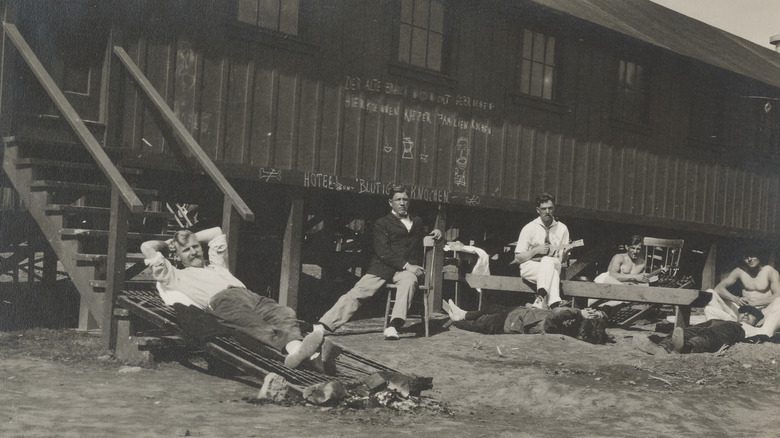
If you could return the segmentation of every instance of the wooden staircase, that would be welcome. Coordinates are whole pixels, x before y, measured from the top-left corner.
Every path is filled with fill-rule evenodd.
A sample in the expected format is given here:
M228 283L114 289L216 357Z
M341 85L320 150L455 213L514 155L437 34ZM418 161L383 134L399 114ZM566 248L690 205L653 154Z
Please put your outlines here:
M81 295L80 329L99 328L104 320L105 305L103 296L106 286L106 266L108 255L108 244L111 188L79 144L48 144L11 137L4 140L3 170ZM146 210L130 216L126 260L127 274L125 278L136 287L145 284L151 287L151 282L138 274L144 258L139 253L139 242L150 239L167 239L169 235L163 234L172 215L167 211L160 211L160 195L157 190L140 187L133 188L144 203ZM144 174L143 170L132 168L119 169L134 187Z

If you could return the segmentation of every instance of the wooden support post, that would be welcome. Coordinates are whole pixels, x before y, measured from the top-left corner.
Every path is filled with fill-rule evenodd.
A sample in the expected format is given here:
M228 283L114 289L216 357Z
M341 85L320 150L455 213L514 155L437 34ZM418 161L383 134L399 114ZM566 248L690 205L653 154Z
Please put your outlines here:
M443 270L444 252L443 247L446 242L444 238L437 242L432 252L433 252L432 263L428 264L429 265L433 275L431 276L433 292L429 294L430 300L428 304L432 312L437 312L441 311L441 307L443 292ZM441 230L443 234L447 227L447 206L444 204L439 204L434 228Z
M228 248L227 261L228 268L231 273L236 274L236 265L238 258L238 248L240 233L241 218L229 198L225 195L223 203L223 213L222 228L223 232L226 236Z
M27 280L29 284L33 284L35 280L35 253L36 255L35 247L32 240L28 240L27 253Z
M99 328L99 326L94 316L89 310L89 302L84 295L80 295L79 314L78 330L83 331L87 331Z
M42 277L42 281L44 285L50 286L55 284L57 279L57 268L58 260L53 250L46 244L44 244L43 272Z
M302 245L304 230L303 230L305 202L302 192L295 190L290 193L290 203L288 219L284 235L282 250L281 270L279 290L279 303L297 311L299 296Z
M13 123L15 107L15 90L14 83L16 80L16 56L15 49L4 32L0 31L0 36L2 39L0 58L0 136L7 136L13 134ZM2 3L2 22L16 23L17 9L18 5L16 0L7 0Z
M714 288L718 282L716 269L717 259L717 244L713 243L710 247L704 265L702 273L702 289L706 290Z
M116 187L112 187L111 196L111 206L108 247L106 288L104 294L104 306L102 318L103 340L104 346L109 349L113 349L116 344L116 321L113 310L117 298L123 289L125 280L125 263L127 252L127 241L129 210Z
M121 124L123 95L122 90L122 67L119 61L113 53L113 47L116 45L121 46L122 41L121 33L116 24L113 24L107 43L103 65L100 104L100 119L105 125L103 144L104 147L119 147L120 139L119 137Z

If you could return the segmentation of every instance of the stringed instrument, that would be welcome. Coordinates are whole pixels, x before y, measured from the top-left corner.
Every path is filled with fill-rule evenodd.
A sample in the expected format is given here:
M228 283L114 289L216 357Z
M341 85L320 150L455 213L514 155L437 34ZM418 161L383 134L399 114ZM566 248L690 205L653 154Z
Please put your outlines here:
M573 248L580 247L584 246L584 239L577 239L579 240L569 242L569 243L558 245L549 245L550 253L556 254L557 252L559 259L563 253L564 254ZM510 261L510 265L518 264L517 260Z

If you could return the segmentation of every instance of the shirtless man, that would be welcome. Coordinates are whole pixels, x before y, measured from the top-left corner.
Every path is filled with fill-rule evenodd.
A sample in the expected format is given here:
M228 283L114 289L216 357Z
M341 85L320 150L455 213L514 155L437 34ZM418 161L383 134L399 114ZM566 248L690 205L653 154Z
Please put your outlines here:
M743 266L735 268L713 289L709 290L712 294L712 300L703 308L707 320L717 319L736 322L739 318L738 310L740 306L752 306L761 309L767 306L780 296L780 274L772 266L764 265L754 251L749 251L745 254ZM734 295L727 289L736 284L741 283L743 291L741 296Z
M608 271L596 276L594 283L611 284L647 285L650 281L650 277L645 271L645 260L640 256L643 248L643 236L635 235L626 244L626 252L614 255L609 264Z

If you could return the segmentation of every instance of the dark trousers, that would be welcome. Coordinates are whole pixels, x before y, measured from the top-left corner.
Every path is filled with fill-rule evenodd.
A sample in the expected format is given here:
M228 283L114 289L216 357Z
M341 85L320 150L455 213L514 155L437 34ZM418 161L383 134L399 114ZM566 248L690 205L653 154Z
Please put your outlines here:
M294 310L288 307L280 305L272 299L260 296L244 288L230 288L220 292L211 299L209 312L223 320L225 325L234 329L275 348L282 350L288 342L302 338Z
M507 317L511 309L502 306L494 305L483 310L466 312L465 320L454 322L455 327L465 330L485 334L503 334Z
M719 320L714 319L684 329L684 333L685 345L682 352L685 353L689 352L694 353L716 352L724 345L730 345L745 339L745 333L739 322Z

